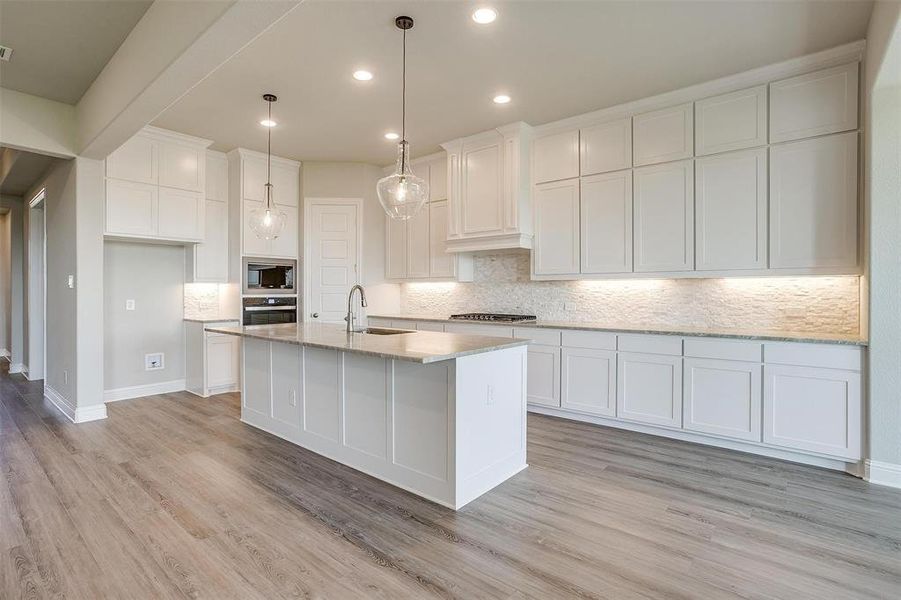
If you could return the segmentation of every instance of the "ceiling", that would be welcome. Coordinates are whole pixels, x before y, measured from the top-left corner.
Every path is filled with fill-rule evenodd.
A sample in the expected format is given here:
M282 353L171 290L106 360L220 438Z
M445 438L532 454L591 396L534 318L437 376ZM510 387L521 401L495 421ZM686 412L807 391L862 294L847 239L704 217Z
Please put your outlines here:
M281 96L274 109L273 153L296 159L361 161L385 165L393 160L394 144L383 139L385 131L400 129L401 36L393 23L395 15L410 14L417 22L408 35L408 82L407 133L415 156L437 151L439 143L520 119L535 125L690 85L864 38L872 2L680 2L491 2L500 14L495 24L479 26L470 19L473 2L371 2L308 0L199 84L155 121L154 125L216 140L215 148L228 150L238 146L266 151L265 130L258 123L266 111L260 94L271 92ZM376 77L370 82L356 82L350 75L357 68L370 69ZM490 99L500 91L513 97L510 105L494 105Z
M4 162L8 161L12 166L0 179L0 194L14 196L22 196L43 176L54 162L62 159L39 154L0 147L0 155L3 155Z
M12 61L0 63L0 86L70 104L76 104L151 4L151 0L0 0L0 44L13 48Z

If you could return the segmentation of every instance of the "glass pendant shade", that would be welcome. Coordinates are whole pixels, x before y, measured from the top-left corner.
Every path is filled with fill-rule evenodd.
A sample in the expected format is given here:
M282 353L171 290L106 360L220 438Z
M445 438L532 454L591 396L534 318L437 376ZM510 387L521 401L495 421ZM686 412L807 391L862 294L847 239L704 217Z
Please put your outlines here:
M272 185L267 183L265 187L266 200L262 206L252 209L249 215L249 224L251 229L258 238L268 240L276 239L284 231L287 220L286 213L280 210L272 199Z
M429 192L428 182L414 174L409 163L410 150L408 142L403 141L398 144L398 153L395 172L379 180L377 187L377 193L381 204L386 213L392 218L402 220L410 219L422 210L428 200Z

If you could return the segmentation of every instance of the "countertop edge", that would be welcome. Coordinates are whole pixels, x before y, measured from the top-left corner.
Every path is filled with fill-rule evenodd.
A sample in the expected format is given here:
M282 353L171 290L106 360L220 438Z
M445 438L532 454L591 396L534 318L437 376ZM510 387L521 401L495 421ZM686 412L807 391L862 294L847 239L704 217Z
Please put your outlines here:
M818 335L814 333L790 332L783 334L776 332L762 333L722 330L709 330L634 328L600 325L588 323L547 321L539 321L535 323L498 323L458 320L434 316L373 314L368 317L395 320L420 321L498 326L590 331L637 334L684 336L691 337L708 337L779 342L812 343L868 347L868 340L844 334L836 334L834 338L827 334Z

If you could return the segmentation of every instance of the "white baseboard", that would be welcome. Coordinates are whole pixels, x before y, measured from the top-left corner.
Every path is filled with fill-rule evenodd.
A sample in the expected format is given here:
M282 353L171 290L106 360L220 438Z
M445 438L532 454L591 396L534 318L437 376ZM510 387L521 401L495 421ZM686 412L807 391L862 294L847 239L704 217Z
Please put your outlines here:
M44 397L60 410L68 419L74 423L81 423L104 419L107 417L106 405L102 404L82 407L75 407L70 401L57 391L45 383L44 390Z
M20 373L27 372L27 367L21 363L10 363L9 373Z
M871 483L897 488L901 488L901 465L877 461L867 459L865 462L866 468L865 475L865 479Z
M11 354L9 350L4 348L0 348L0 358L4 358L8 359L10 358Z
M149 384L117 388L104 391L104 402L111 402L173 392L183 391L187 388L185 379L180 379L153 384Z

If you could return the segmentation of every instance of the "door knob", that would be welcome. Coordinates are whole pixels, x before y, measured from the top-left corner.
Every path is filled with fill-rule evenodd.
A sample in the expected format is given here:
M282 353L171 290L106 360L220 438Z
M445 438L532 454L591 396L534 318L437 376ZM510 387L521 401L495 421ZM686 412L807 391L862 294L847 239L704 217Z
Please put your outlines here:
M311 314L312 318L317 318L319 317L319 313L317 312L315 312Z

